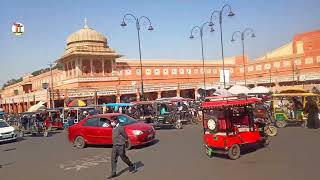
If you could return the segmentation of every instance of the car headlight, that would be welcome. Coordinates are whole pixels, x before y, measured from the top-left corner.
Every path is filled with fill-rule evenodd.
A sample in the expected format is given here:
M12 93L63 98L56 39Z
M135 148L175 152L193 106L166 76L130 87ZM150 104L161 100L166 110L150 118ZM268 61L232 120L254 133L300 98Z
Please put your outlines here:
M135 136L137 136L142 134L144 133L140 130L134 130L132 131Z
M215 130L217 125L216 126L216 121L212 120L214 119L209 119L207 123L209 129L211 130Z

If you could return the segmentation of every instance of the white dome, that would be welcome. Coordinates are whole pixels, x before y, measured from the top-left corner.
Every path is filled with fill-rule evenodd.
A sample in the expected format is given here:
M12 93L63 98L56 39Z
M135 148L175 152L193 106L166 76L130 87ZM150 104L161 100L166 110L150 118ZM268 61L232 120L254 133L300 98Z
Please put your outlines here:
M90 42L104 43L107 44L107 39L105 36L93 29L88 27L86 24L83 28L76 32L70 35L69 36L67 39L67 46L71 44L77 43Z

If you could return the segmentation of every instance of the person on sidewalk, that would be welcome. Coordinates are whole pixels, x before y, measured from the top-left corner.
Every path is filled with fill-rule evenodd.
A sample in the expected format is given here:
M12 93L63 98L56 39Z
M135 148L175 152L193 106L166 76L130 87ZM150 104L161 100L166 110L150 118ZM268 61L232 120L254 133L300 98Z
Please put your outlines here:
M119 155L123 162L125 162L129 167L129 171L132 172L136 171L136 165L132 163L128 157L126 155L126 142L128 141L128 137L123 127L119 122L117 119L110 123L113 127L112 136L113 143L113 147L111 157L111 167L112 171L110 177L107 179L110 179L117 176L116 171L117 162Z

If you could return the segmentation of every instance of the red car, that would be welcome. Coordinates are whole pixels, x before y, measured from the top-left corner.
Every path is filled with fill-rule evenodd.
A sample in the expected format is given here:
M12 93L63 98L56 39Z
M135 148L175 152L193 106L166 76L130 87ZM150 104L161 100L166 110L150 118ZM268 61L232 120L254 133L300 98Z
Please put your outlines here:
M125 130L129 138L127 148L130 149L134 146L142 145L154 141L155 137L155 130L152 125L137 121L134 119L126 115L117 113L110 113L106 114L101 114L88 117L82 120L78 123L69 127L68 136L69 141L73 143L79 149L83 148L87 145L91 144L92 145L112 145L112 130L111 121L118 120Z

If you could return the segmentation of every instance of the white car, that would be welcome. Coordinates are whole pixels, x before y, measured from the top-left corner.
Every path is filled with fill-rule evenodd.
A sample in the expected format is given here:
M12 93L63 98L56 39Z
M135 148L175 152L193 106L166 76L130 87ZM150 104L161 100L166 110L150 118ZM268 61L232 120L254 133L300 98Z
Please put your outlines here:
M17 138L17 133L15 132L15 128L11 126L5 121L1 119L0 120L0 143L3 142L11 141L15 141Z

